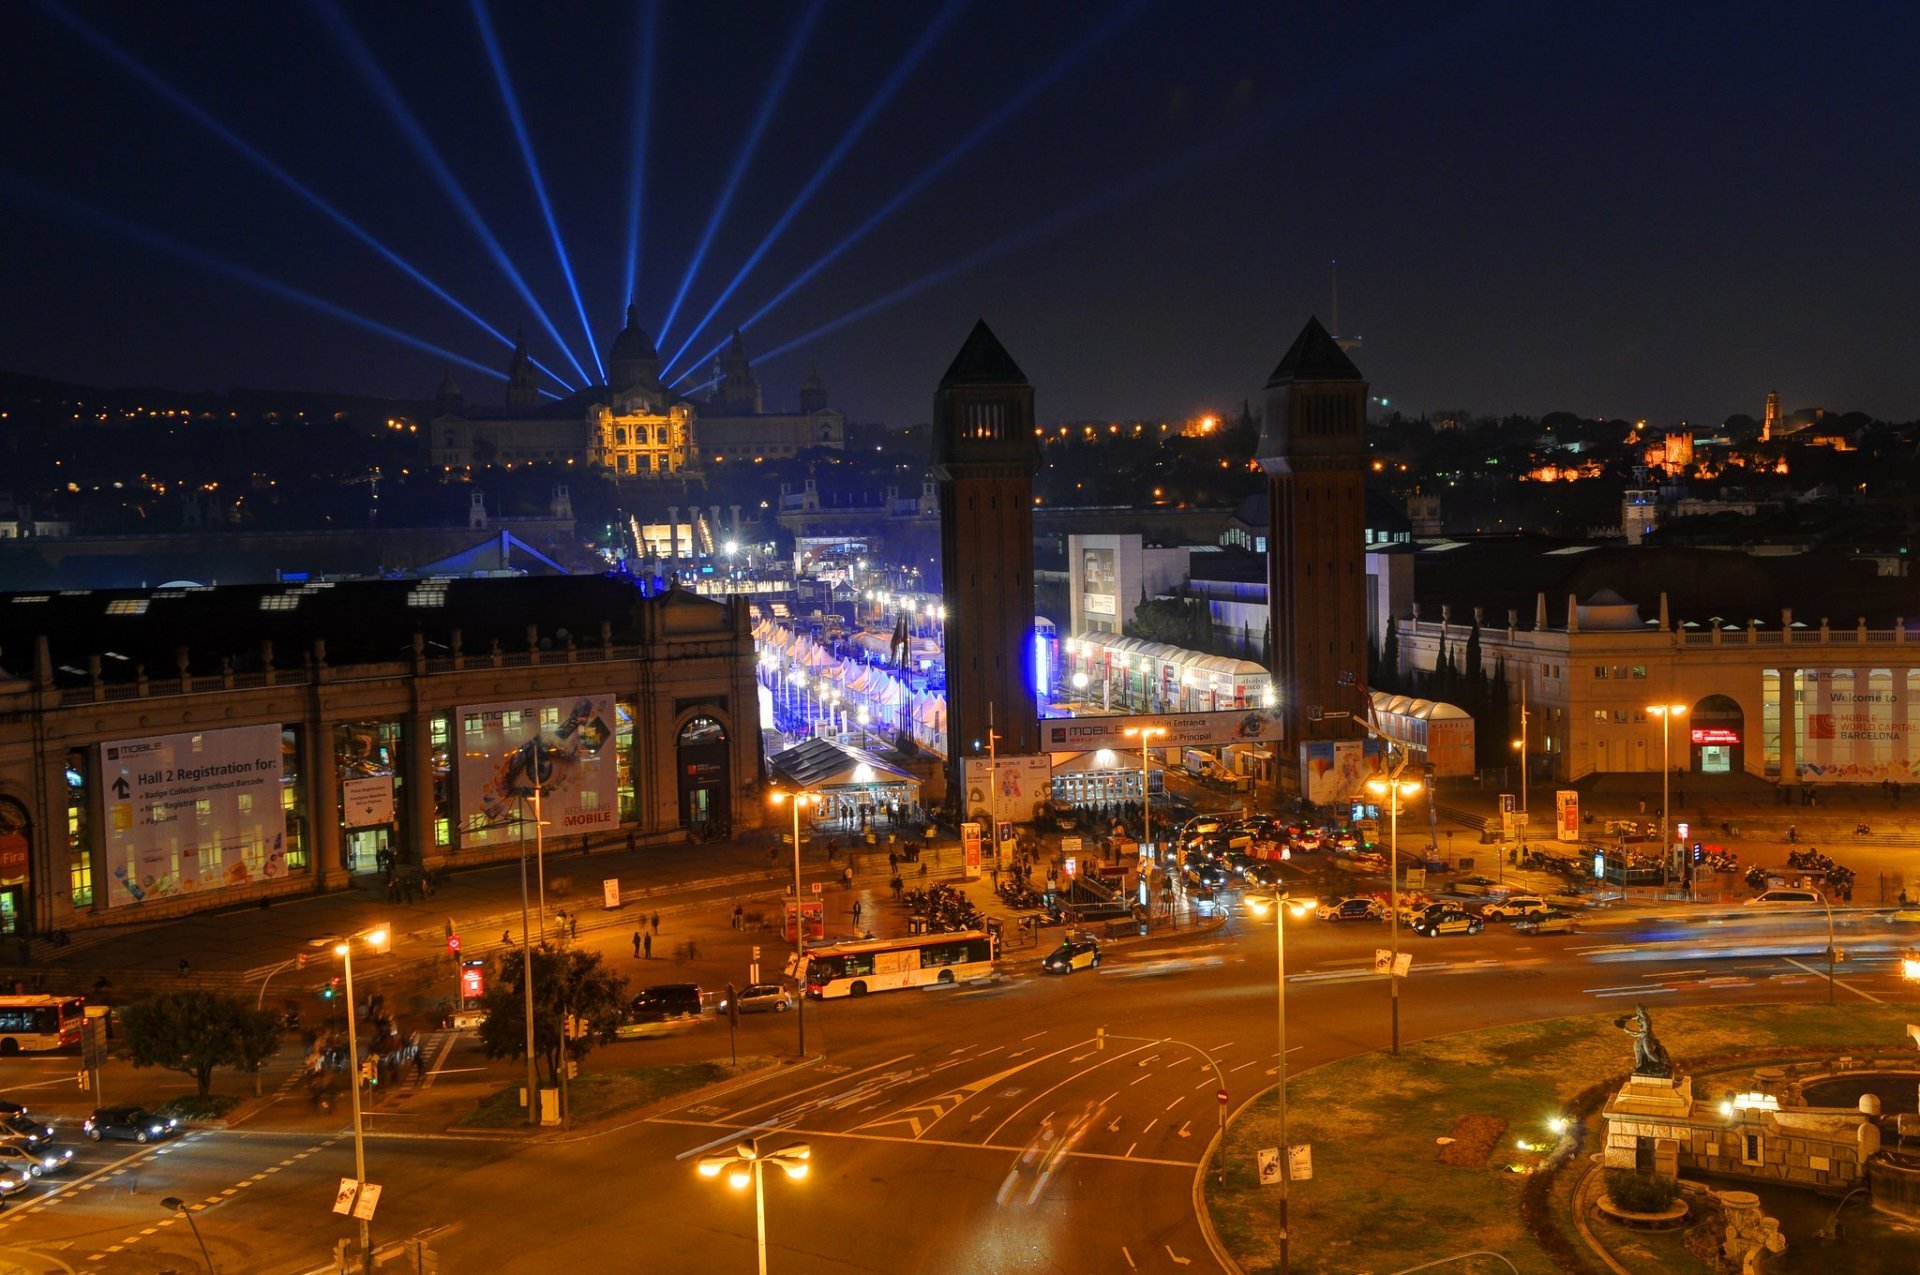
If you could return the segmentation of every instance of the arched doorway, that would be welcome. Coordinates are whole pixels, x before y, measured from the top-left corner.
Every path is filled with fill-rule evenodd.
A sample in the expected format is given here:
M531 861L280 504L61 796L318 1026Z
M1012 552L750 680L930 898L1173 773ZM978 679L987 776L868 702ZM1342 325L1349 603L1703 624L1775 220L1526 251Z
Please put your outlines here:
M17 936L27 932L29 918L27 898L31 863L31 824L25 807L11 797L0 797L0 936Z
M1704 774L1742 773L1744 769L1744 712L1736 701L1725 695L1708 695L1694 705L1688 717L1690 770Z
M730 824L731 765L728 733L724 725L714 716L696 715L682 725L676 739L676 767L678 778L679 821L682 827L701 829L714 824Z

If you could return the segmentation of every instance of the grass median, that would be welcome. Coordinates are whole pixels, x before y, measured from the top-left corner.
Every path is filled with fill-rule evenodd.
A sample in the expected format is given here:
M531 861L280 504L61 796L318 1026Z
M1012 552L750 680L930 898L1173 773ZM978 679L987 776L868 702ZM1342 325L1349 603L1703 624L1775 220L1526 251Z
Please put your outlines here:
M777 1061L769 1057L743 1057L737 1064L721 1061L660 1065L584 1073L569 1082L572 1122L579 1125L605 1120L765 1068ZM528 1118L520 1097L524 1084L510 1084L479 1103L475 1110L455 1123L462 1128L525 1128Z
M1311 1144L1313 1178L1290 1187L1291 1267L1301 1274L1397 1271L1448 1253L1487 1249L1507 1256L1524 1275L1560 1270L1521 1219L1521 1190L1556 1140L1546 1124L1582 1091L1631 1069L1632 1041L1613 1024L1626 1007L1612 1013L1546 1020L1458 1034L1404 1047L1399 1058L1375 1052L1290 1077L1288 1088L1288 1141ZM1691 1073L1690 1061L1758 1051L1857 1048L1902 1042L1911 1006L1763 1005L1653 1009L1654 1028L1682 1075ZM1256 1150L1279 1145L1276 1103L1269 1092L1233 1122L1206 1185L1206 1199L1218 1236L1250 1275L1279 1269L1278 1188L1257 1183ZM1480 1138L1484 1156L1460 1154ZM1446 1164L1443 1153L1471 1164Z

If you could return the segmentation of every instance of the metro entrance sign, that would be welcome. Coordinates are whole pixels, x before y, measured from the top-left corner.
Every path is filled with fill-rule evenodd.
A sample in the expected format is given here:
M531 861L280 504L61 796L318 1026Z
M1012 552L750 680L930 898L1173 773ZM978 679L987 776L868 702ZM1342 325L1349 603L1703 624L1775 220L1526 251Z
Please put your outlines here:
M1138 735L1130 741L1125 731L1146 726L1156 727L1154 747L1160 749L1274 741L1281 736L1281 720L1277 709L1250 708L1210 712L1041 718L1038 723L1041 747L1050 752L1081 752L1108 749L1138 751ZM1157 728L1166 728L1166 736L1159 736Z

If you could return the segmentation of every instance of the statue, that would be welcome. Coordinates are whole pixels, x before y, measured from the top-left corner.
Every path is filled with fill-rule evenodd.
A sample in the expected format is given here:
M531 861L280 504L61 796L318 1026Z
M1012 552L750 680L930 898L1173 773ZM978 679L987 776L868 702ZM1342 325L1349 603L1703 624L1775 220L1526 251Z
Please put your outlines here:
M1616 1019L1614 1025L1634 1038L1634 1064L1631 1075L1669 1079L1673 1074L1672 1060L1652 1029L1650 1018L1642 1002L1636 1006L1636 1013Z

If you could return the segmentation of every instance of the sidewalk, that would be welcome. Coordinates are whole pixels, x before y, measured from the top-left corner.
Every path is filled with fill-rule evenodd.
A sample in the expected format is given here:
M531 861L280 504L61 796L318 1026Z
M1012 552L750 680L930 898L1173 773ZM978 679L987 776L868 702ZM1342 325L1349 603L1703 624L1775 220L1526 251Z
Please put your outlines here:
M489 957L502 949L504 934L517 946L521 927L521 877L518 863L487 865L446 875L431 898L391 902L378 878L361 878L351 889L166 921L87 932L35 965L0 967L0 977L43 983L50 990L83 993L103 974L111 981L114 999L173 986L199 986L257 993L270 970L312 950L308 940L384 926L392 929L392 953L378 958L385 970L439 965L451 978L448 926L462 938L461 957ZM622 844L545 856L546 913L551 934L561 910L576 918L579 932L634 928L641 917L713 906L722 917L738 899L783 897L792 880L792 853L768 831L732 842L659 846L626 850ZM847 865L845 854L830 864L822 843L803 847L802 881L837 882ZM278 1000L317 980L315 973L288 965L269 982L266 996ZM869 852L854 856L857 879L886 881L886 858ZM932 872L959 858L957 846L929 846L921 859ZM602 882L618 879L622 906L617 911L604 908ZM536 870L528 856L528 906L537 908ZM178 972L182 959L191 964L184 979Z

